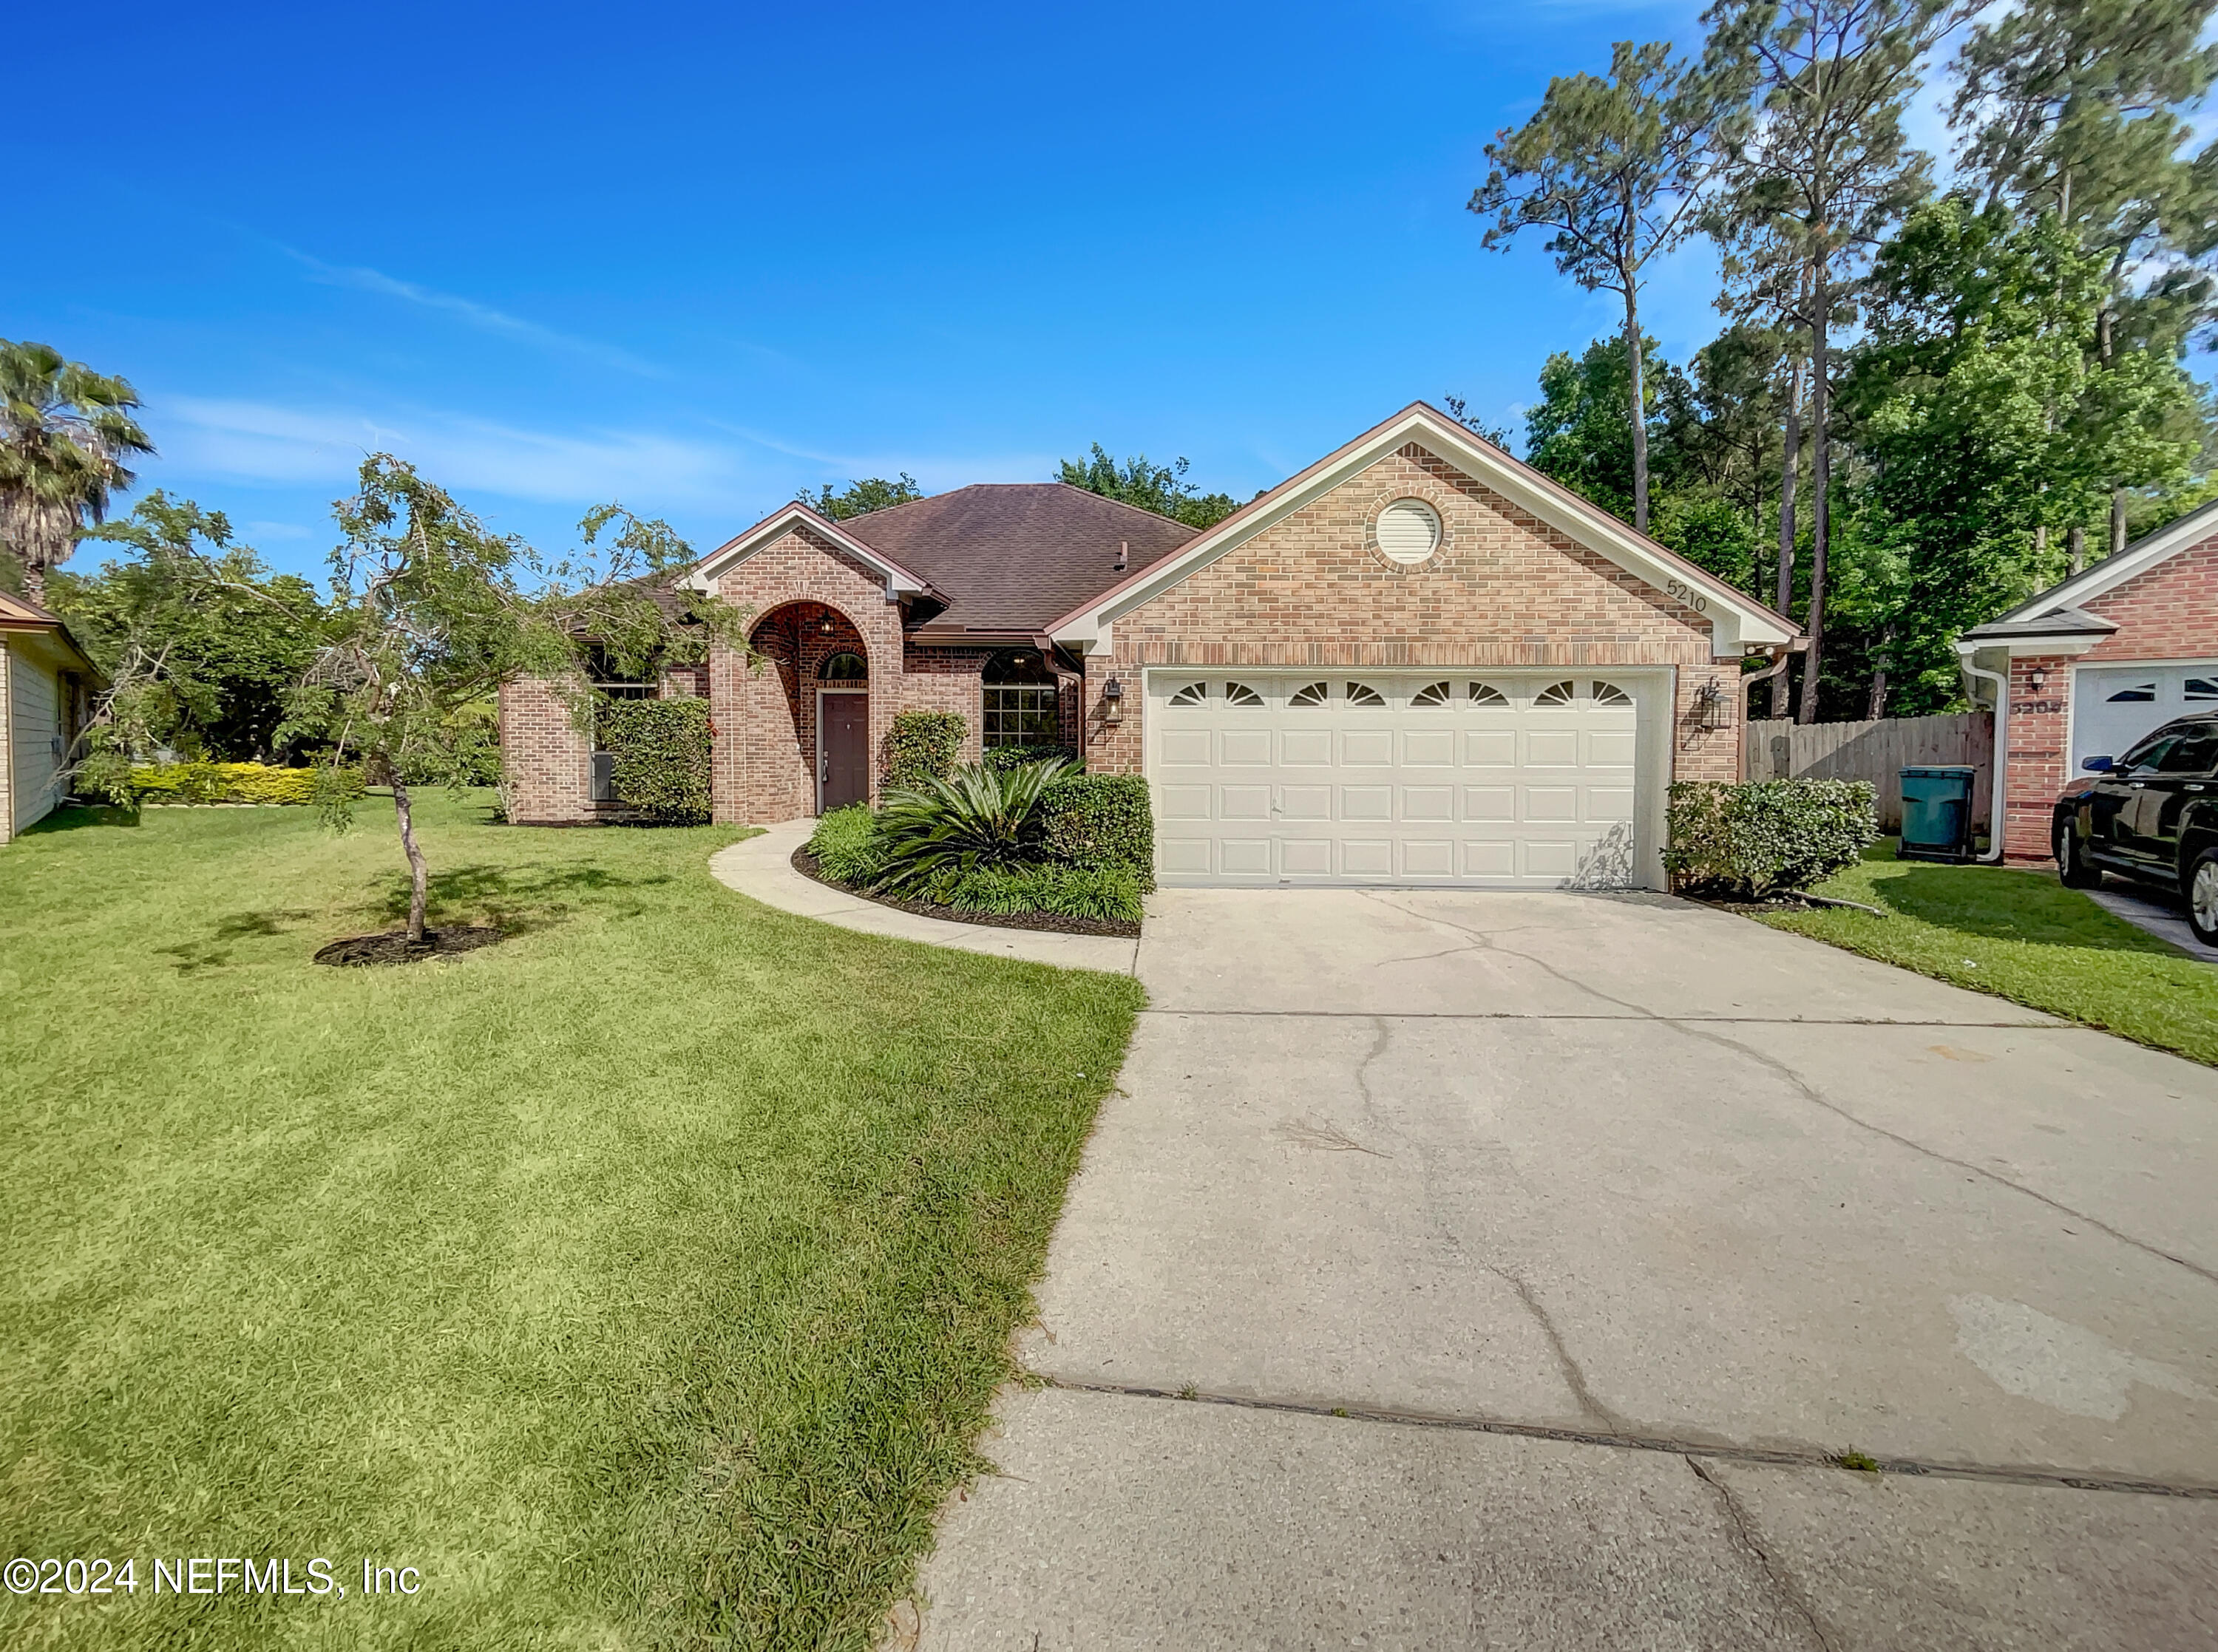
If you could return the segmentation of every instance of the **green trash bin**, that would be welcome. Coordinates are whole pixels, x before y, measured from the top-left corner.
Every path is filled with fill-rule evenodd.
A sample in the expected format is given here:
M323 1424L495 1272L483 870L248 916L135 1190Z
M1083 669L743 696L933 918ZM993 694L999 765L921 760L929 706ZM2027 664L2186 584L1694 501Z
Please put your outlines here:
M1976 770L1967 766L1918 766L1900 770L1903 817L1898 858L1960 863L1971 859L1971 799Z

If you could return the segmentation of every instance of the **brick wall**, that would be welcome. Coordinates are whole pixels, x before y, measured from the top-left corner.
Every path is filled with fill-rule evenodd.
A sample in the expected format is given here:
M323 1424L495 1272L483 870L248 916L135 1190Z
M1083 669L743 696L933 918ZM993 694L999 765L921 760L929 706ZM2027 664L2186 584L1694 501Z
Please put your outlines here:
M1139 772L1142 766L1141 668L1158 665L1291 666L1676 666L1675 778L1738 779L1741 711L1737 665L1713 662L1708 622L1599 554L1586 549L1414 443L1376 463L1114 623L1114 655L1087 659L1085 743L1089 766L1106 771ZM1441 549L1416 568L1397 567L1371 548L1371 522L1380 505L1411 495L1428 500L1444 522ZM1697 727L1696 696L1713 679L1721 689L1721 727L1706 731ZM1103 685L1112 674L1123 683L1124 718L1114 727L1104 721Z
M2067 779L2066 747L2071 658L2035 657L2010 661L2005 803L2004 857L2010 861L2045 861L2051 854L2049 833L2053 804ZM2046 674L2039 689L2031 680L2036 672Z
M502 764L514 820L519 824L572 824L596 818L590 799L590 736L576 726L570 707L552 681L525 678L503 684L499 698Z
M976 763L982 755L982 673L992 651L909 647L905 650L901 703L896 709L953 712L964 718L965 732L960 762Z
M893 715L900 709L904 646L898 607L885 599L883 581L870 568L799 525L720 577L717 591L726 600L756 612L752 634L778 658L753 671L728 647L714 649L709 667L711 715L718 733L711 777L715 815L719 821L763 823L803 817L815 810L815 673L825 654L844 647L864 654L870 670L870 749L882 752ZM799 676L792 661L792 628L797 618L803 628ZM827 612L834 618L834 635L824 637L818 624ZM881 783L874 764L870 797L877 801Z

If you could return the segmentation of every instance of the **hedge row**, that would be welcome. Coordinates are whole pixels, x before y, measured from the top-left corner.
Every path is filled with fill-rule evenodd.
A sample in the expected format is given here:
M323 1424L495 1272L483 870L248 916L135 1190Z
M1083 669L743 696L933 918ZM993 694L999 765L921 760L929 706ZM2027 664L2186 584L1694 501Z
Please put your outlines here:
M1675 888L1690 893L1750 899L1806 888L1855 863L1879 834L1873 784L1862 781L1775 780L1732 784L1719 782L1682 782L1670 787L1667 813L1668 846L1663 857Z
M328 771L319 767L283 767L250 763L197 762L171 764L133 766L129 772L130 790L143 803L233 803L302 805L316 802L319 776ZM342 783L350 795L361 795L363 785L360 770L341 769Z
M711 820L711 738L709 702L699 696L611 701L598 709L597 724L599 743L613 757L613 785L617 799L654 820L668 824L701 824Z
M1143 891L1154 889L1153 817L1147 781L1138 775L1075 775L1052 787L1041 801L1044 848L1050 858L1061 864L1089 868L1122 867L1133 874Z
M966 733L966 721L959 713L911 710L895 715L886 741L884 779L888 789L908 789L950 775L956 767Z

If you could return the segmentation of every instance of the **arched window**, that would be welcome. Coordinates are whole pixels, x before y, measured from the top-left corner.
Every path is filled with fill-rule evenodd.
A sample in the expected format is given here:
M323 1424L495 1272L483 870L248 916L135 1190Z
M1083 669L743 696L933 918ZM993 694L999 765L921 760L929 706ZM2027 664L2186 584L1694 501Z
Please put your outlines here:
M820 679L828 682L863 682L868 679L868 665L863 655L849 651L840 651L827 656L820 667Z
M989 657L982 672L983 700L981 740L985 747L1058 745L1059 739L1058 688L1055 673L1038 650L1007 650Z

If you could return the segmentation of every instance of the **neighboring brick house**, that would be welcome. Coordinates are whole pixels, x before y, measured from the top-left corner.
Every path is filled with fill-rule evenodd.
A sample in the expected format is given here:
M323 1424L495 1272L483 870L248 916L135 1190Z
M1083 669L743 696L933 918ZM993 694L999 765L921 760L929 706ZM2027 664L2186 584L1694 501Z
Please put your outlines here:
M2149 730L2192 711L2218 709L2218 503L2214 501L1988 623L1966 631L1957 647L1974 702L1995 710L1996 814L2008 822L1989 857L2027 863L2050 859L2053 803L2089 757L2117 757Z
M1050 743L1079 747L1093 771L1145 773L1155 796L1160 877L1171 883L1660 884L1664 790L1675 778L1738 778L1743 655L1775 656L1800 635L1791 622L1421 404L1405 410L1204 532L1060 484L978 486L833 523L796 503L704 557L690 581L750 610L756 660L720 651L705 671L716 739L712 793L720 820L784 820L878 795L887 733L903 709L951 709L964 716L971 758L986 745ZM517 819L551 822L595 819L590 746L548 685L525 682L503 693L503 742Z

